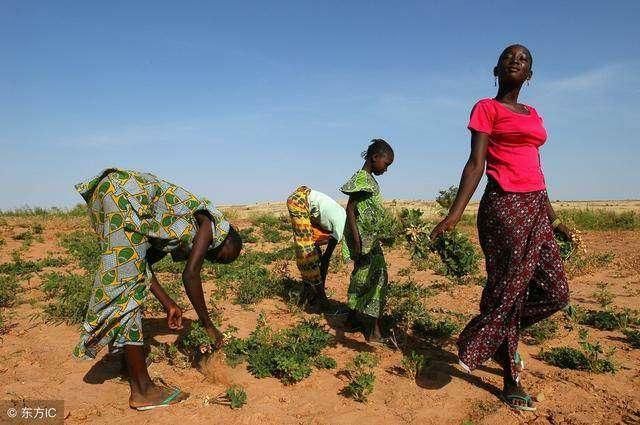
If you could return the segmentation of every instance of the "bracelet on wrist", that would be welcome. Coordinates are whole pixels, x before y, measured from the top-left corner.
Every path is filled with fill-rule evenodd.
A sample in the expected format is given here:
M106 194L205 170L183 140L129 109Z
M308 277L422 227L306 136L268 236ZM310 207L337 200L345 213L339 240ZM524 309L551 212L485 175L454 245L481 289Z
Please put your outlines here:
M555 218L551 224L554 229L555 229L562 223L560 219L561 218Z

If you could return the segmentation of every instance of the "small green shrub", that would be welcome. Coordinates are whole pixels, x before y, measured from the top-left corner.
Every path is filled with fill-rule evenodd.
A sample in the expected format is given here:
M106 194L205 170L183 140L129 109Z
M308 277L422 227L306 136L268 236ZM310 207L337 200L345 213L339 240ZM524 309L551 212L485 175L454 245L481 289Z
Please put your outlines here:
M433 340L439 340L451 338L459 329L459 325L447 318L436 320L429 316L416 320L413 324L413 331L422 337Z
M334 369L338 366L336 360L328 356L321 354L314 358L314 366L319 369Z
M604 308L611 304L614 299L614 295L610 292L608 288L608 284L601 281L598 285L598 291L594 292L593 296L600 305L600 306Z
M17 299L18 292L20 289L20 285L17 279L16 275L10 274L11 275L0 274L0 307L8 307L14 305Z
M539 345L555 337L559 328L558 323L552 319L548 318L533 325L527 328L523 332L523 339L525 343L533 345Z
M593 327L602 330L613 330L624 329L633 324L640 324L640 314L636 311L628 309L620 310L616 311L611 309L601 310L586 310L579 306L572 305L565 308L565 313L570 319L579 324Z
M357 354L347 366L346 371L349 381L348 385L342 390L343 394L350 397L359 402L366 402L369 395L374 391L375 377L374 369L377 367L379 361L377 357L371 353L365 352Z
M68 324L74 324L82 322L86 314L93 285L92 279L85 275L50 273L43 277L42 289L50 303L44 306L44 312L46 320L54 322L64 322Z
M408 378L414 379L421 374L425 366L426 362L424 355L416 353L415 351L411 351L410 355L405 355L402 360L402 366Z
M640 329L624 329L623 332L627 339L627 341L632 347L636 348L640 348Z
M591 343L588 339L588 334L586 330L580 329L579 339L581 350L570 347L557 347L545 352L541 352L541 358L550 364L562 368L589 371L597 373L615 373L617 368L611 357L616 349L612 349L605 353L600 343Z
M255 376L259 378L271 376L276 377L286 384L292 384L300 381L310 375L312 371L311 366L315 364L315 360L332 339L331 335L322 328L317 321L305 320L290 328L274 331L267 325L265 317L261 315L255 330L244 340L234 337L225 345L224 350L229 364L236 365L245 360L248 364L248 370ZM327 364L327 359L319 360L322 364Z

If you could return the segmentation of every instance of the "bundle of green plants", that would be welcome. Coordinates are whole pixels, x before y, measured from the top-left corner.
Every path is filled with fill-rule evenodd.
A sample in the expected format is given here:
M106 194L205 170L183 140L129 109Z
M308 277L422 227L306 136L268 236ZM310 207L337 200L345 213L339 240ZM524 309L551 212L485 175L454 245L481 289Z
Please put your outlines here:
M558 324L555 320L548 318L537 323L523 330L522 334L524 342L531 345L538 345L554 338L557 333L559 328Z
M445 266L446 274L450 276L459 277L474 274L478 271L478 265L480 257L472 242L466 235L456 230L452 230L445 233L432 242L431 249L437 252Z
M17 278L15 274L0 274L0 307L8 307L14 305L17 299L18 292L20 289L20 285Z
M79 275L68 273L64 274L58 273L49 273L43 277L42 289L46 297L50 302L44 306L44 312L46 320L54 322L64 322L68 324L74 324L82 322L85 317L93 285L93 279L85 275ZM95 295L97 299L102 298L102 289L97 289Z
M407 355L403 356L401 365L407 377L414 379L421 374L426 364L426 360L424 355L412 351Z
M255 329L245 340L232 336L224 348L228 363L235 366L243 361L247 361L249 370L255 377L262 378L270 376L280 379L284 384L291 384L301 381L312 373L312 366L319 364L324 367L330 363L325 357L318 358L324 348L328 346L332 339L331 335L315 320L304 320L293 327L275 331L266 324L266 319L262 314Z
M61 244L72 256L78 260L81 267L91 274L97 270L100 259L101 249L98 236L94 232L90 232L78 230L63 236L61 240Z
M627 341L632 347L636 348L640 348L640 329L633 329L627 328L629 329L624 329L623 332L627 339Z
M591 343L588 339L588 331L581 329L579 335L579 342L581 349L577 349L572 347L556 347L540 353L540 357L549 364L562 368L595 372L596 373L616 373L617 367L612 358L615 348L608 350L606 353L600 343Z
M343 394L359 402L366 402L369 396L374 391L375 375L374 371L379 362L378 358L373 354L368 352L360 352L347 364L345 372L350 381L342 391Z
M403 209L400 214L400 221L413 259L429 259L430 252L436 252L440 258L445 276L460 277L475 274L478 270L478 264L481 257L468 236L456 230L448 231L433 241L429 236L432 226L423 219L423 212L417 209Z
M572 241L567 238L564 234L558 231L554 231L555 239L559 249L560 255L563 261L567 261L572 255L574 251L574 245Z

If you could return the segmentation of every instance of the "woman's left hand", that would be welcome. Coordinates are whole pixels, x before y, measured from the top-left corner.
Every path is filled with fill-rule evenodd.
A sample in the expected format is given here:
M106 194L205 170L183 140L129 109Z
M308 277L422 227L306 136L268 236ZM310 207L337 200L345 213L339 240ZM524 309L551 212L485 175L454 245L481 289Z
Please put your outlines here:
M555 231L559 232L565 239L572 243L574 243L575 242L573 234L567 227L567 226L562 223L561 223L556 226Z

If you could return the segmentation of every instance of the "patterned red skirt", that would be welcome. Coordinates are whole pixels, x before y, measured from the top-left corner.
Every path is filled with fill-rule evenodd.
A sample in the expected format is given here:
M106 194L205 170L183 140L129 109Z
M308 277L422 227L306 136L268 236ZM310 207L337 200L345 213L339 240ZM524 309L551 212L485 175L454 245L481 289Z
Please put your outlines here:
M514 361L520 330L548 317L565 306L569 297L568 285L562 262L546 209L547 191L520 193L502 191L494 182L490 181L480 203L477 222L480 242L486 261L487 282L482 294L480 305L480 314L470 321L458 338L459 358L463 367L472 370L492 357L501 364L507 376L518 382L518 372Z

